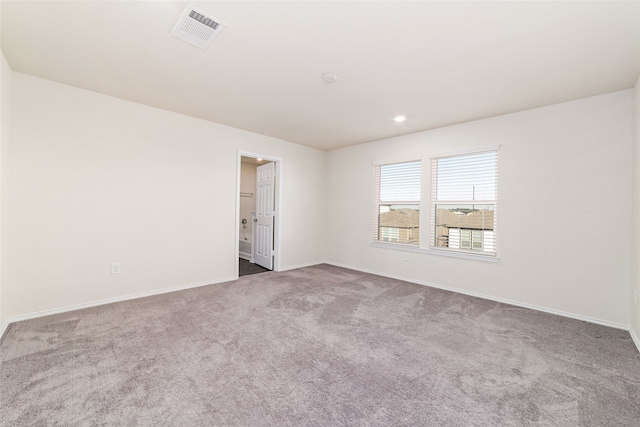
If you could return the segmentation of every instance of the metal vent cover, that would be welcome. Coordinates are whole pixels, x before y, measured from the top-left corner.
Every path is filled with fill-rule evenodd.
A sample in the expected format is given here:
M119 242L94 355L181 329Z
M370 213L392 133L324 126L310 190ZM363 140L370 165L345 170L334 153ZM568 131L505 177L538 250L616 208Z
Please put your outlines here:
M191 6L187 6L171 33L174 36L201 48L206 49L217 35L227 26L220 21L207 15L203 12L196 9Z

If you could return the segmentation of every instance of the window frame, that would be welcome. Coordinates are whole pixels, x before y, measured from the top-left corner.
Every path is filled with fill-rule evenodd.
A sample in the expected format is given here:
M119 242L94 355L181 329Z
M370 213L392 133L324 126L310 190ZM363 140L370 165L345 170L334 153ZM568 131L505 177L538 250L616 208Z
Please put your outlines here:
M435 155L429 157L429 232L428 241L429 249L446 252L457 252L482 257L497 257L498 200L498 172L499 146L486 146ZM475 191L472 199L446 200L440 200L436 197L438 193L437 170L437 162L442 159L452 159L484 154L495 153L495 173L493 177L493 198L475 198ZM460 232L459 239L460 243L459 248L453 248L441 246L437 246L437 206L477 206L488 205L492 206L493 222L492 229L473 229L461 226L456 227ZM482 239L481 249L474 249L474 231L479 231ZM467 249L462 247L463 238L462 232L469 229L469 238L464 240L470 245ZM484 239L487 234L486 230L491 232L491 241L488 245ZM493 251L485 250L489 246ZM464 175L463 171L460 175Z
M399 250L408 253L412 252L440 256L495 263L500 261L498 250L497 214L498 202L500 145L486 145L445 152L429 153L417 158L373 162L374 178L374 193L376 192L376 167L383 165L416 161L420 160L421 166L420 184L421 188L420 205L420 235L418 245L383 241L372 239L370 246L382 249ZM431 243L436 229L430 224L436 213L431 211L433 197L432 190L432 160L439 158L474 154L491 151L496 151L496 197L494 205L494 228L492 232L493 238L492 242L494 250L491 254L477 250L465 250L433 247ZM373 194L374 209L379 209L375 203L377 195ZM374 211L374 226L379 221Z
M379 233L382 228L394 228L396 227L380 226L380 206L412 206L417 205L419 214L418 230L422 222L421 213L423 205L423 163L422 158L412 158L403 160L380 162L373 162L374 181L373 208L373 225L372 244L392 245L405 246L413 248L420 248L420 235L415 243L411 242L394 241L384 240ZM384 166L388 166L406 164L410 164L417 163L419 172L418 179L419 190L418 193L418 200L381 200L381 192L382 176L381 171ZM397 233L400 234L399 228Z

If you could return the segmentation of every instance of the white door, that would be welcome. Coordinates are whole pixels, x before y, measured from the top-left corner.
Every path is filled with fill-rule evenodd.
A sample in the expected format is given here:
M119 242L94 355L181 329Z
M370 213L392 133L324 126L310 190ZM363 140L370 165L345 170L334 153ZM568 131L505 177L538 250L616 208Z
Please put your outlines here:
M273 250L274 220L274 185L275 163L271 162L257 167L257 191L256 206L255 231L255 263L271 270L273 269Z

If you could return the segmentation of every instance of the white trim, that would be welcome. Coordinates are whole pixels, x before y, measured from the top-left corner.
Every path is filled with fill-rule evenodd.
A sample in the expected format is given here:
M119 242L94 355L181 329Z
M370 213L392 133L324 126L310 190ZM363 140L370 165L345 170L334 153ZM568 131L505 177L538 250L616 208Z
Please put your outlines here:
M429 156L430 159L437 158L443 158L455 156L459 156L469 154L474 154L495 151L499 151L501 147L500 143L495 145L491 145L465 148L457 150L435 153Z
M296 269L314 266L322 264L328 264L328 263L324 261L319 261L321 262L314 262L296 265L294 266L289 266L285 267L280 270L278 270L282 272Z
M422 154L419 156L411 156L399 157L394 160L387 159L380 161L373 161L372 164L374 166L379 166L396 164L400 163L421 162L422 164L423 158Z
M493 234L491 239L493 252L481 256L490 256L497 259L498 237L498 224L497 220L498 204L498 157L500 149L500 145L491 145L473 148L468 148L431 156L429 160L428 179L429 191L427 212L429 212L426 234L429 250L438 251L440 255L450 251L457 252L457 254L451 256L462 258L469 258L468 254L474 259L482 259L474 257L479 254L464 251L461 257L460 252L453 249L438 249L436 232L437 228L437 216L435 213L436 207L442 205L493 205L493 226L491 230ZM437 182L437 162L442 159L476 155L490 153L495 153L495 199L444 201L440 202L437 198L438 183Z
M201 282L158 290L145 292L110 298L84 303L30 313L23 315L12 317L8 320L9 324L31 319L78 310L124 301L164 294L188 289L211 285L228 282L235 280L234 278L230 277L221 279Z
M449 291L511 305L574 319L622 330L631 331L628 325L616 323L581 315L520 302L479 293L441 285L396 275L388 274L366 269L359 268L337 263L327 262L327 264L385 277Z
M311 263L285 267L281 272L323 264L327 264L344 268L399 280L467 295L539 311L619 329L628 331L636 347L640 353L640 340L633 329L628 326L566 312L489 296L482 294L434 284L429 282L421 281L400 276L387 274L367 269L363 269L338 263L323 261L325 262ZM218 284L236 280L238 278L226 278L222 279L175 287L158 291L153 291L106 299L49 310L32 313L26 315L11 317L0 329L0 340L3 339L11 324L21 321L103 305L129 300L179 291L199 287Z
M10 325L10 322L5 322L0 329L0 344L4 338L6 332L7 332Z
M236 203L235 226L235 254L239 254L240 198L241 170L241 165L242 157L261 158L266 161L276 162L275 175L275 189L274 232L273 271L281 271L281 258L280 254L281 240L281 220L282 204L281 199L283 161L281 158L259 153L237 150L237 166L236 189ZM238 272L239 268L239 257L235 256L235 281L239 278ZM254 243L252 240L252 249Z
M452 250L440 250L429 248L421 248L413 245L397 243L375 242L376 241L370 243L370 247L375 247L383 249L389 249L407 252L424 253L424 254L441 256L457 258L490 262L496 263L500 261L499 257L491 254L483 255Z
M639 352L640 352L640 339L636 334L633 328L629 328L629 332L634 343Z

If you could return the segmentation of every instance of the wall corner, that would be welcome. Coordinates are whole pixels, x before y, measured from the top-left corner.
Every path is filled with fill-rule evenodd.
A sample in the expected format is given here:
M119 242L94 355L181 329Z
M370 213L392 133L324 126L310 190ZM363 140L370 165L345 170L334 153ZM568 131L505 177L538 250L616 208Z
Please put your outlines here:
M632 180L632 229L631 266L630 306L631 317L630 326L630 332L636 346L640 352L640 342L638 338L640 335L640 76L639 76L633 89L633 133Z

